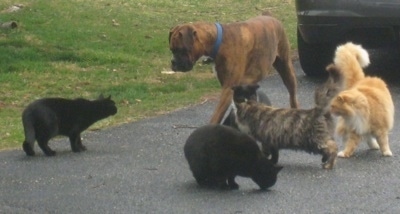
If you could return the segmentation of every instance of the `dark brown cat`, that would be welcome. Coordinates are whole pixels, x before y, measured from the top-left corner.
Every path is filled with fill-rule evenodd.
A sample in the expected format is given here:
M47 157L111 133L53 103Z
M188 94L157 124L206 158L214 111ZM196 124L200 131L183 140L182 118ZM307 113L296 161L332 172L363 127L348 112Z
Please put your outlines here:
M72 100L60 98L46 98L37 100L27 106L22 115L22 120L24 129L25 137L23 144L23 149L28 156L33 156L35 153L33 147L36 140L38 141L38 145L47 156L52 156L56 154L48 145L50 139L58 135L68 136L70 141L71 147L73 152L78 152L86 150L81 141L81 132L85 130L94 123L100 120L117 113L117 108L111 97L105 98L101 96L96 100L91 101L81 98Z
M222 125L206 125L195 130L188 138L184 147L184 153L194 177L199 185L209 187L225 188L234 189L238 189L239 185L234 180L236 176L250 177L254 182L258 184L261 189L265 189L273 186L276 182L278 172L283 168L275 165L266 158L260 150L255 140L249 136L233 128Z
M329 105L332 99L342 90L344 82L343 74L333 65L329 65L327 69L329 76L328 80L322 85L315 90L315 107L311 109L294 109L276 108L262 104L250 99L252 97L243 96L245 90L252 90L254 94L259 85L233 87L234 94L233 99L236 109L236 118L239 129L244 132L249 134L261 142L262 142L263 150L266 156L271 155L273 163L277 163L279 156L278 149L287 149L302 150L310 153L322 155L323 168L330 169L334 166L338 149L332 134L333 132L329 112Z

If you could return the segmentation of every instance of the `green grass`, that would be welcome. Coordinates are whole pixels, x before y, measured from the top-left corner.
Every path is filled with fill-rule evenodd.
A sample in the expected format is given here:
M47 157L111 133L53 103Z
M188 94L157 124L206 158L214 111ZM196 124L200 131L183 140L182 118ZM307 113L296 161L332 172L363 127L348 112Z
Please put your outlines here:
M169 0L93 0L89 1L81 0L62 1L58 0L24 0L17 2L25 6L20 11L10 13L5 10L16 2L9 0L2 0L0 4L0 22L15 20L18 24L18 29L0 31L0 149L19 147L23 139L23 132L20 115L26 105L36 99L44 97L62 97L71 98L82 97L94 100L99 94L112 95L118 106L119 111L117 115L96 123L92 128L100 128L112 126L162 114L182 107L201 102L206 96L218 93L219 85L212 73L210 65L196 65L192 72L170 75L162 74L161 71L170 70L171 53L168 48L168 35L170 28L178 24L197 21L224 22L233 22L247 19L260 14L261 10L268 9L284 23L293 49L295 42L296 20L293 1L271 0L251 0L247 1L231 0L212 1L208 0L175 1Z

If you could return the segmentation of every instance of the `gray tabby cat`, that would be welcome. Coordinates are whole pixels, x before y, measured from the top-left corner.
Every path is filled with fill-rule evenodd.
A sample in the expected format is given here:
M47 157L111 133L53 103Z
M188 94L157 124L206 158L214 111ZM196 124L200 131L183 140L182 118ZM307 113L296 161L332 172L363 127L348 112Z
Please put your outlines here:
M262 143L263 151L266 156L272 155L271 161L277 164L279 156L279 149L285 149L302 150L314 154L322 154L323 169L332 169L335 163L338 149L333 137L333 128L329 108L332 99L343 89L344 81L344 77L340 70L333 65L329 65L327 69L329 76L327 81L315 90L315 107L311 109L294 109L276 108L259 103L253 100L249 100L250 96L243 96L243 94L248 94L248 90L252 90L254 95L259 85L241 86L237 86L232 88L234 92L233 99L236 110L236 121L240 130L251 135Z

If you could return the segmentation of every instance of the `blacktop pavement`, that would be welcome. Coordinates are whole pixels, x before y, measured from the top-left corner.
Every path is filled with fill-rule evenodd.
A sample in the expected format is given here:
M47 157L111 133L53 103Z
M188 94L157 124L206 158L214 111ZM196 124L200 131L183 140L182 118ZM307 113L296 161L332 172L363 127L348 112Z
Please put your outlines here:
M0 152L0 213L232 213L394 213L400 213L400 126L396 123L389 137L393 157L382 157L379 151L368 149L365 143L361 144L352 158L338 160L334 170L323 170L320 165L321 157L302 152L284 150L280 152L280 163L284 168L278 176L278 182L267 191L259 191L257 185L247 178L236 178L240 190L226 191L199 188L193 178L183 154L183 144L194 128L207 124L216 103L215 99L203 103L183 108L164 115L101 130L83 132L83 142L89 150L82 153L71 153L67 138L57 138L49 145L58 152L55 157L45 157L36 145L37 156L28 158L21 149ZM289 107L288 94L279 76L274 75L262 82L262 87L276 107ZM298 96L302 108L312 108L314 87L322 80L308 78L302 73L297 62ZM399 106L400 86L393 83L390 87L396 107ZM339 149L344 145L338 140ZM394 121L399 121L399 113Z

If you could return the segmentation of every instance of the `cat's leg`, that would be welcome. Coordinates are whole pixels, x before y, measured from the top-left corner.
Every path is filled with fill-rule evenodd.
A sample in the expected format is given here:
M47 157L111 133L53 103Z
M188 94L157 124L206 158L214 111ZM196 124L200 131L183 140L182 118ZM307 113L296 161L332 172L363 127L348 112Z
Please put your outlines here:
M194 176L196 180L197 183L201 186L207 186L208 184L206 179L204 178Z
M80 135L80 133L77 137L77 141L78 147L79 147L81 151L86 151L87 150L86 145L85 147L82 143L82 139Z
M229 189L229 187L227 183L227 177L225 176L217 176L212 179L213 181L212 180L213 185L212 186L222 189Z
M337 155L338 149L336 142L333 140L328 140L325 144L324 148L322 150L323 157L322 160L323 164L322 165L324 169L332 169L335 164Z
M28 142L26 139L23 143L23 150L25 151L26 155L30 156L34 156L35 154L33 147L34 149L34 141L32 142Z
M376 138L371 135L369 135L365 137L365 139L370 149L374 149L375 150L380 149L379 143L378 145Z
M73 133L75 134L71 134L69 137L71 148L73 152L78 152L85 151L86 149L86 147L82 145L80 133Z
M269 146L268 146L264 144L262 144L262 152L266 158L270 160L272 158L271 154L271 150L270 150Z
M229 176L227 182L228 180L228 185L230 189L238 189L239 187L239 186L235 181L235 176Z
M392 156L392 153L390 149L389 144L388 133L386 132L382 132L377 135L377 141L379 145L381 152L383 156L388 156L388 157Z
M34 148L34 142L36 141L36 137L34 125L34 122L31 114L24 113L23 115L23 119L22 119L24 131L25 139L23 143L23 149L28 156L33 156L35 155Z
M48 145L49 139L38 139L38 144L41 149L45 154L45 155L49 156L53 156L56 155L56 152L51 149Z
M276 147L272 146L270 147L271 157L271 161L273 164L277 164L279 159L279 149Z
M200 186L209 186L208 180L207 176L201 173L195 172L197 173L193 172L193 175L197 182Z
M347 158L353 155L354 152L357 147L361 141L361 136L352 131L353 132L349 132L347 135L346 134L344 139L345 145L345 149L341 151L338 153L338 157Z
M275 164L278 162L279 156L279 149L277 147L264 143L262 143L262 152L265 156L265 157Z

